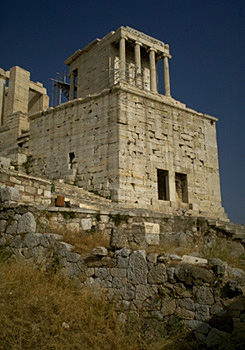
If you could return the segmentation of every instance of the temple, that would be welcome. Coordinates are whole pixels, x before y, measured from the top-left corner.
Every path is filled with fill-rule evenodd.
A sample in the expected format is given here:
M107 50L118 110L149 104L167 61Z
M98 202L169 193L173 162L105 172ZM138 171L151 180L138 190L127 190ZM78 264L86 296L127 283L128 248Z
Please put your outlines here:
M169 58L171 58L169 45L129 27L121 27L117 30L109 33L103 38L95 40L83 49L79 49L64 62L69 68L69 83L64 84L69 96L67 101L54 107L48 108L48 97L41 83L31 83L29 73L21 68L14 67L8 72L0 71L0 113L1 118L0 137L0 155L16 159L16 155L29 155L31 174L51 179L63 179L67 182L99 194L124 206L161 212L168 215L179 213L191 216L203 216L226 219L226 215L222 206L221 200L216 131L216 118L193 110L172 97L170 86ZM159 87L158 70L163 69L163 87ZM163 89L164 95L160 94Z

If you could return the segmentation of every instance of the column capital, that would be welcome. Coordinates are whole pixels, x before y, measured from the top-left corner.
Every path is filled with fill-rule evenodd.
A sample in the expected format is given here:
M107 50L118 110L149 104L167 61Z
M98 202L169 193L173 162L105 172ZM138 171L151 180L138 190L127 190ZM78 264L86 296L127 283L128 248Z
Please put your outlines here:
M124 34L122 33L120 36L119 41L122 39L128 40L128 37Z
M136 45L142 46L144 45L140 42L136 40L137 41L134 41L135 46Z
M163 52L161 56L161 58L165 58L166 57L170 59L173 57L168 53Z
M147 52L153 52L157 53L157 50L155 48L151 47L148 49L147 48Z

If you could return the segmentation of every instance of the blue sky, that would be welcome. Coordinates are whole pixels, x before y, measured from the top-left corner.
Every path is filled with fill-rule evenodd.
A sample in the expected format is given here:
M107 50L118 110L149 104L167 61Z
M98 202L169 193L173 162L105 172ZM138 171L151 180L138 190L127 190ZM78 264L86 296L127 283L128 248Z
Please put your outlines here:
M115 30L122 25L130 26L168 43L173 57L170 61L171 95L198 111L215 116L219 119L217 126L222 197L223 204L231 220L240 223L245 223L244 193L245 189L244 143L245 117L244 112L245 70L244 66L245 48L245 0L164 0L158 1L132 0L116 1L108 0L100 1L96 0L84 1L66 0L14 1L8 0L1 5L0 18L0 67L7 70L14 65L18 65L30 71L32 80L44 83L51 97L51 78L56 76L56 72L61 72L65 70L64 60L78 49L83 47L96 38L101 38L111 30Z

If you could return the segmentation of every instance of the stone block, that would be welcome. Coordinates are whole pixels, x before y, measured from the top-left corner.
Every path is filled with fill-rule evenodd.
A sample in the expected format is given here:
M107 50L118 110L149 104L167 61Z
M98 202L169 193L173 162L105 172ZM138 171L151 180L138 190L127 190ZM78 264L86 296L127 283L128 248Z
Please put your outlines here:
M91 253L91 255L100 256L100 257L105 256L109 255L108 254L108 252L107 248L103 247L97 247L93 249Z
M128 234L125 229L124 229L120 227L114 227L112 230L111 239L111 243L110 241L111 246L118 249L118 248L122 248L127 246L128 244Z
M13 187L7 187L5 188L0 188L0 199L2 202L9 201L18 201L20 197L18 189Z
M32 194L36 194L36 189L34 187L30 186L25 186L25 191L28 193Z
M196 265L206 265L208 263L207 259L200 258L192 256L187 255L183 255L182 258L182 262L185 263Z
M17 233L26 233L35 232L36 230L36 222L34 217L32 213L30 212L26 212L28 213L23 214L18 221L17 229Z
M86 230L90 230L92 227L93 223L91 218L83 218L82 220L81 218L81 223L82 229L86 231Z
M140 284L147 284L147 276L148 270L145 251L137 250L139 251L135 251L130 255L129 259L128 276L128 281L135 285Z
M176 304L174 299L166 298L162 300L162 304L161 313L164 317L167 316L174 314L174 313L176 309Z
M163 264L157 264L149 269L148 278L148 283L153 284L161 284L165 282L166 282L167 278L167 274L165 265Z
M41 244L42 234L38 233L27 233L25 237L23 243L23 245L27 247L28 248L32 248L37 246Z
M230 334L219 330L215 328L212 328L209 333L206 339L206 343L208 347L213 348L219 347L224 345L227 341L230 336Z
M145 238L148 245L159 245L160 240L159 238L159 234L145 234Z
M8 169L10 165L11 161L11 159L3 157L0 157L0 168L6 168Z

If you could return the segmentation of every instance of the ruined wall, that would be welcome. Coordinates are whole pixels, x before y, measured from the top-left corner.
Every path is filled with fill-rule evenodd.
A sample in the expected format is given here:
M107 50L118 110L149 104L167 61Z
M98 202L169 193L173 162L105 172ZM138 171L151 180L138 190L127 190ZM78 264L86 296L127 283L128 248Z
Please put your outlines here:
M27 147L26 143L29 136L29 115L47 109L49 104L49 98L46 94L46 90L40 82L32 82L30 79L30 73L24 69L16 66L6 72L0 68L0 154L14 158L16 153L27 153L26 149Z
M209 347L222 348L227 344L227 349L237 349L236 345L242 346L244 342L245 301L244 297L245 275L241 269L229 267L226 262L219 259L212 259L208 260L189 257L189 262L165 251L161 253L148 253L144 250L133 250L126 248L95 247L89 254L77 253L72 245L62 241L62 236L46 232L40 233L37 228L38 219L40 224L40 215L34 207L19 206L8 209L5 205L0 214L0 246L8 249L19 259L24 259L49 271L64 274L74 279L82 286L91 287L95 290L101 290L108 298L117 302L117 308L121 319L125 321L128 316L142 314L145 319L145 325L155 332L166 334L174 327L186 327L193 332L197 340ZM91 226L86 224L89 220L83 217L83 231L90 232ZM1 191L2 203L6 199Z
M156 210L164 211L168 213L179 207L186 208L192 208L197 215L201 212L207 216L209 212L217 216L222 215L218 162L215 123L216 119L185 108L177 108L169 103L165 103L158 97L143 95L129 88L121 89L119 100L119 152L120 184L118 194L118 201L130 203L130 205ZM168 171L167 180L169 185L165 200L158 200L158 188L157 169ZM179 199L176 192L176 173L186 175L187 191L186 198Z

